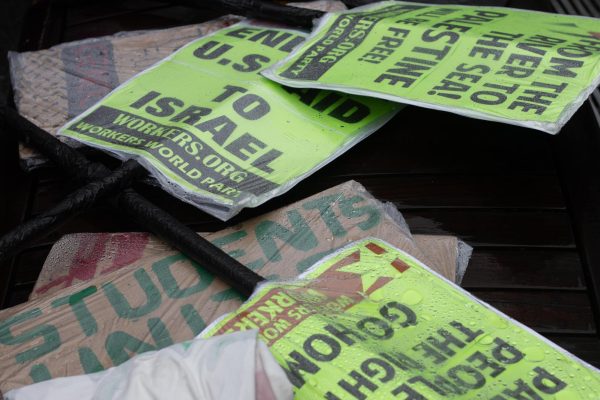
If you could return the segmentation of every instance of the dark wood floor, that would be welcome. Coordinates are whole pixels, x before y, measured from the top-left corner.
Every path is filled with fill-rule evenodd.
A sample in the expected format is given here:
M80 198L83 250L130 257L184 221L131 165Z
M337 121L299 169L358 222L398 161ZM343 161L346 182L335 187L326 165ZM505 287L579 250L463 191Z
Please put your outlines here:
M590 108L586 104L558 137L506 125L463 118L446 113L408 107L384 128L285 195L256 209L247 210L234 219L230 224L284 205L348 179L356 179L380 199L392 201L401 210L414 233L458 235L476 249L462 285L469 291L596 366L600 366L600 342L598 330L600 271L600 132L594 121ZM112 33L123 30L157 28L206 20L208 14L146 1L105 2L100 5L39 7L29 17L20 49L44 48L59 42ZM2 145L2 167L0 199L4 204L0 233L50 207L76 187L51 168L25 174L18 169L14 143L7 142ZM66 232L137 230L137 226L104 204L80 216L43 241L33 245L0 269L0 299L2 306L10 306L26 300L45 257L54 241ZM154 189L142 186L139 190L198 231L216 230L226 225ZM539 1L513 2L508 5L547 9L548 4Z

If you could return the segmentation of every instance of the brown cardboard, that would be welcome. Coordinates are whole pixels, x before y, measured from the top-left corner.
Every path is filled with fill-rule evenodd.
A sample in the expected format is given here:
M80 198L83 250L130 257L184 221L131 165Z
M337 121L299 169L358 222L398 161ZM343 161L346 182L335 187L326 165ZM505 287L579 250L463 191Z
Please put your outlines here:
M237 293L176 251L161 247L160 254L146 257L108 273L73 285L19 306L0 312L0 390L4 391L48 378L94 372L120 363L137 353L164 347L172 343L192 338L206 325L225 313L236 309L242 302ZM368 236L381 238L422 260L426 259L408 232L384 211L381 203L375 199L358 183L350 181L268 214L216 233L208 234L207 238L251 268L267 278L291 278L303 271L324 255L353 241Z
M466 270L468 262L472 253L472 248L454 236L422 235L412 235L416 244L433 266L436 271L446 278L458 284L460 284Z
M50 295L62 289L77 283L86 282L94 278L134 264L142 265L147 263L164 253L173 250L167 244L150 234L137 232L127 232L125 233L77 233L64 236L52 248L43 266L38 279L29 299L31 300ZM456 274L459 261L459 240L452 236L413 235L413 239L425 258L437 267L439 273L450 280L455 281ZM210 238L211 233L200 233L201 236Z
M19 113L44 130L55 136L60 127L108 94L112 90L131 77L164 58L187 43L193 40L239 21L239 17L227 16L203 23L161 30L127 32L114 35L65 43L44 50L19 53L10 52L9 57L15 104ZM19 154L26 166L33 167L46 161L34 150L21 145ZM73 141L68 141L72 145L78 145Z

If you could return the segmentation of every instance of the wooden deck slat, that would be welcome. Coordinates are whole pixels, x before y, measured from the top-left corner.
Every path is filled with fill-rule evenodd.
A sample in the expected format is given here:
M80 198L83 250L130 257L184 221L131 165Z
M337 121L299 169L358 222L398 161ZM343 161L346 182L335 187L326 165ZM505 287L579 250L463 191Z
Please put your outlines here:
M595 335L583 335L579 336L555 334L544 334L545 337L554 343L568 351L583 360L591 364L597 368L600 368L600 339Z
M381 174L429 173L434 174L494 174L498 175L521 174L557 174L549 141L549 136L544 133L508 125L462 117L451 113L413 107L406 107L382 129L364 140L361 144L340 157L341 162L330 170L330 175L341 176L359 172L364 175Z
M543 292L491 290L473 290L470 292L480 299L492 305L509 316L539 332L548 333L588 333L593 334L597 332L593 319L591 305L587 293L556 291Z
M480 288L514 288L535 290L544 289L557 289L586 290L585 278L580 261L579 256L575 250L533 249L524 248L520 249L486 249L475 248L468 268L461 285L470 290Z
M413 233L426 234L449 234L458 236L468 243L474 246L538 246L574 248L574 240L570 228L569 216L563 212L534 211L478 210L465 210L423 209L421 210L405 210L403 214Z
M383 201L391 201L398 207L403 209L414 208L443 208L484 209L488 208L505 209L560 210L565 208L559 181L555 176L477 176L429 175L378 176L356 177L372 194ZM63 179L39 184L32 208L32 215L40 213L56 204L68 193L78 188L74 182ZM302 185L302 191L317 192L344 182L350 178L328 178L325 173L319 173L309 185Z

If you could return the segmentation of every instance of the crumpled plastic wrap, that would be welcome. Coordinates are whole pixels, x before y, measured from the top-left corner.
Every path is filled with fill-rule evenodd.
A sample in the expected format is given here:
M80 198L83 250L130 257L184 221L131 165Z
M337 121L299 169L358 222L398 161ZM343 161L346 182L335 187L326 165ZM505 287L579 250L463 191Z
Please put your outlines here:
M257 331L247 331L227 335L217 336L207 340L197 339L173 345L158 351L148 352L137 356L118 366L97 373L49 380L11 391L6 394L6 400L127 400L152 399L203 400L291 400L293 397L291 385L284 372L275 360L264 343L257 338Z
M124 241L128 234L101 234L83 240L73 249L69 248L73 238L58 243L48 258L50 267L45 266L32 301L0 312L0 390L5 391L50 378L96 372L127 361L134 354L159 349L177 342L191 339L218 317L239 307L243 299L232 289L178 252L143 234L133 234ZM451 272L449 279L455 278L456 254L445 255L446 267L439 267L418 247L410 233L385 212L383 206L358 183L349 181L280 209L219 232L207 234L206 238L248 267L269 279L290 279L303 272L318 260L353 241L369 236L382 238L442 272L445 268ZM430 248L435 252L445 252L434 245ZM63 260L68 269L60 268Z

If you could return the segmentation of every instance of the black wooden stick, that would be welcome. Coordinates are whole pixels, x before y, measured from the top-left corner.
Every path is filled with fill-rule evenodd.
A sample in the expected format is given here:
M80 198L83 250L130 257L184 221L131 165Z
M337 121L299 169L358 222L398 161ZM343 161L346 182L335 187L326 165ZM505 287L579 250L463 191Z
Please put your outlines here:
M324 13L321 11L302 8L298 7L288 6L270 1L258 0L161 0L161 1L172 4L182 5L187 7L204 9L208 8L219 11L223 11L237 15L268 20L279 23L310 29L315 18L321 17Z
M132 189L126 189L115 198L114 205L131 215L142 226L182 252L191 259L215 275L221 278L243 295L249 296L255 288L264 278L249 269L203 238L165 211L156 206ZM92 181L105 178L112 172L102 164L89 162L83 155L19 115L16 111L10 108L0 110L6 125L4 131L9 134L15 134L24 142L34 147L73 177L83 181ZM22 242L8 240L12 244L22 246ZM11 248L4 248L5 252L12 252ZM38 227L39 231L45 231L45 227Z
M27 243L43 237L55 230L82 211L90 208L101 199L129 186L133 180L140 176L145 175L147 171L136 162L131 160L126 162L109 175L102 179L88 183L63 199L60 203L32 219L21 224L11 231L0 237L0 261L5 259L23 249Z
M307 9L294 6L285 5L268 0L159 0L166 3L186 6L192 8L205 9L207 8L219 11L223 11L242 16L267 20L307 29L311 29L313 25L313 21L325 14L323 11ZM505 6L508 0L405 0L411 2L420 2L435 5L449 5L453 4L487 6ZM341 0L348 8L352 8L377 2L382 0Z

